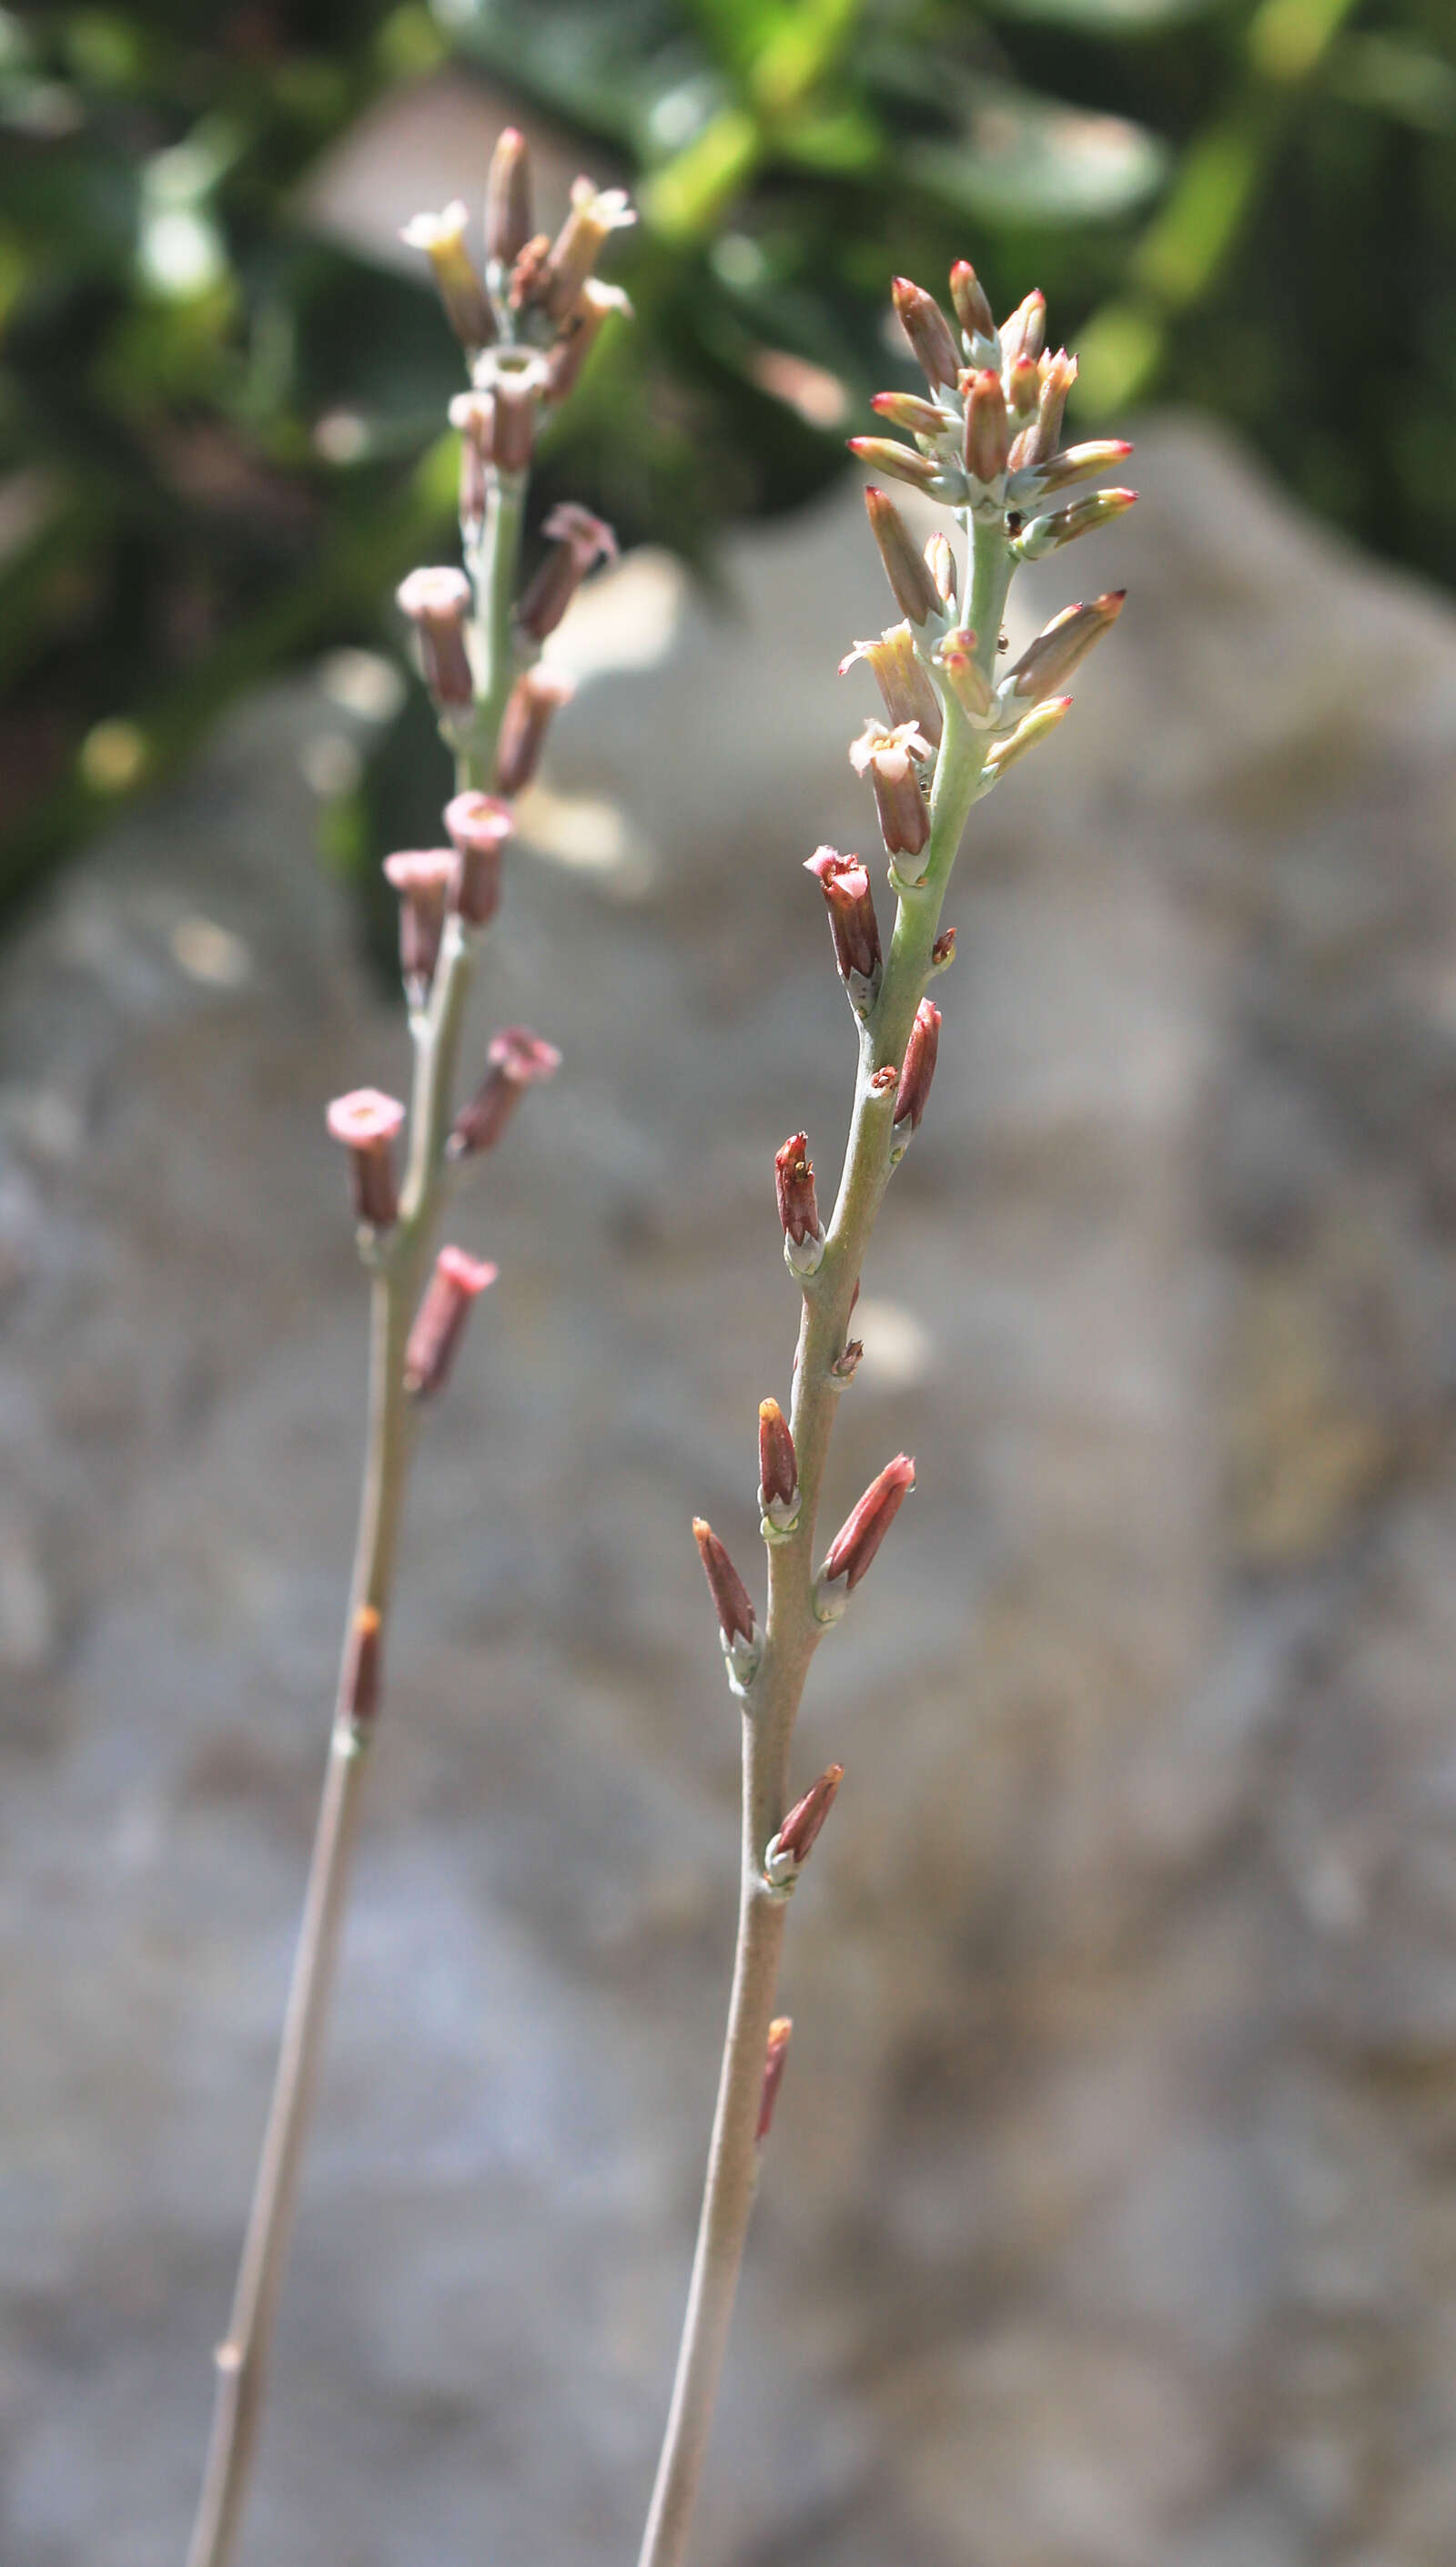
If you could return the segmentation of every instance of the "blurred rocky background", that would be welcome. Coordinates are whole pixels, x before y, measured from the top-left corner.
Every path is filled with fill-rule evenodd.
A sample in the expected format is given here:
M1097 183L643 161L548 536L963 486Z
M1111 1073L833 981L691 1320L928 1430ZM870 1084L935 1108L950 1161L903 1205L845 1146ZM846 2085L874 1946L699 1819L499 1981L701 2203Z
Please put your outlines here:
M833 1755L848 1782L796 1904L784 2000L797 2019L699 2530L699 2567L1447 2567L1456 2545L1456 622L1436 591L1374 564L1270 479L1272 394L1244 439L1185 410L1139 428L1140 511L1103 539L1022 578L1019 635L1081 585L1132 591L1114 638L1086 669L1073 721L976 814L931 1113L902 1169L866 1276L860 1380L845 1400L830 1509L896 1448L917 1453L921 1484L848 1623L825 1643L801 1732L806 1781ZM736 1854L736 1727L687 1521L700 1509L753 1561L754 1403L786 1391L795 1299L777 1253L770 1161L806 1122L825 1184L838 1172L850 1030L803 857L821 837L863 844L869 810L844 756L872 695L840 654L886 606L856 491L807 463L796 493L763 417L737 429L749 494L725 511L704 578L645 541L578 601L558 653L583 686L530 810L475 1019L531 1021L563 1043L560 1075L461 1202L459 1236L503 1262L446 1401L428 1420L326 2091L304 2193L246 2558L334 2567L630 2559L642 2516L678 2329L729 1969ZM175 702L134 580L136 699L80 643L19 681L13 740L60 739L40 718L64 659L75 723L0 961L0 2554L6 2567L173 2567L180 2557L272 2062L324 1748L358 1478L364 1307L324 1100L357 1081L396 1085L405 1058L360 887L438 796L441 764L380 644L388 545L438 532L442 482L406 456L351 500L366 539L354 589L317 620L220 626L174 733L145 702ZM1442 165L1425 129L1366 95L1339 105L1366 58L1409 65L1418 12L1311 16L1283 0L1114 54L1193 84L1200 48L1305 30L1312 85L1278 132L1257 120L1255 204L1280 203L1347 116L1381 138L1349 158L1351 200L1406 151L1406 184ZM364 270L393 219L393 190L438 197L499 111L442 70L377 82L310 182L309 233ZM1083 298L1125 382L1188 347L1121 233ZM625 509L633 415L612 382L559 485L586 488L642 538L674 478L655 445ZM739 171L749 207L856 205L875 301L893 218L886 191ZM800 403L860 400L817 323L756 344ZM1013 60L1092 99L1092 37L998 20ZM127 560L171 558L159 500L137 552L85 554L122 634ZM1325 454L1397 489L1355 411L1330 406ZM659 213L641 343L658 364L672 309ZM1350 273L1303 266L1277 224L1270 276L1317 274L1350 329ZM1408 344L1426 309L1359 302L1360 326ZM1400 456L1442 384L1380 413ZM1148 180L1154 237L1191 158Z

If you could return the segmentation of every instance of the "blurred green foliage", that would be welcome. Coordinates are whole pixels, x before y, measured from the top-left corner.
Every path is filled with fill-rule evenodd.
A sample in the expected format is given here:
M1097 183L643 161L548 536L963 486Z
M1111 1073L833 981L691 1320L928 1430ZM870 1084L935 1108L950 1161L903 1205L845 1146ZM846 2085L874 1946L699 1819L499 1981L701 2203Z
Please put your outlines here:
M452 462L438 423L460 367L428 288L318 236L300 212L300 180L381 92L458 57L523 113L557 123L598 176L629 178L644 216L611 265L637 303L637 326L607 333L537 479L539 510L567 490L710 568L716 526L803 500L842 467L844 436L878 384L913 379L883 328L890 267L939 285L952 255L971 254L999 305L1040 281L1083 364L1082 427L1158 394L1214 409L1251 436L1300 495L1366 543L1456 583L1456 61L1450 0L164 0L147 7L0 10L0 900L34 882L95 819L184 756L238 688L304 654L385 633L389 587L411 562L451 551ZM377 782L395 828L408 795L383 764Z

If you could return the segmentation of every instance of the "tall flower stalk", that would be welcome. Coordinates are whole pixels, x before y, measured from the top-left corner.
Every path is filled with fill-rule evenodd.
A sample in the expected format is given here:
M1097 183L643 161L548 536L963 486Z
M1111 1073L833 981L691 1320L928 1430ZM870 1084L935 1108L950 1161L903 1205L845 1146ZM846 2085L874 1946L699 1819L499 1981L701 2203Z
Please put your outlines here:
M928 989L954 958L954 931L940 931L940 915L971 809L1068 712L1065 682L1121 611L1121 591L1068 608L1001 674L1003 613L1015 568L1112 519L1135 495L1119 488L1064 498L1131 451L1121 440L1062 447L1063 414L1078 368L1067 352L1045 350L1045 298L1033 292L999 328L973 268L959 261L949 277L955 324L919 286L896 279L894 305L926 380L926 395L879 394L872 407L914 440L856 436L849 444L862 461L945 505L963 536L963 558L940 532L921 551L886 493L866 489L868 519L902 620L849 652L841 669L866 661L879 686L886 719L868 722L849 755L872 789L896 912L885 952L866 865L826 846L807 861L827 903L834 955L853 1017L858 1059L843 1175L829 1224L822 1222L807 1135L793 1134L776 1155L776 1188L786 1261L802 1301L788 1417L771 1399L760 1408L760 1507L768 1569L764 1623L720 1541L701 1520L694 1527L742 1719L741 1885L733 1981L703 2201L669 2415L638 2567L678 2567L685 2556L759 2172L791 2028L774 2010L791 1893L842 1778L836 1765L791 1806L792 1732L813 1658L827 1631L842 1618L915 1479L905 1454L886 1464L823 1554L817 1529L834 1419L863 1350L849 1333L861 1271L887 1185L926 1110L942 1021Z
M368 1750L377 1721L398 1535L419 1406L443 1387L472 1306L497 1270L436 1239L456 1176L500 1139L524 1091L559 1065L554 1047L524 1027L495 1035L478 1091L457 1107L457 1075L467 998L500 894L503 850L513 831L511 799L533 778L551 718L571 691L537 661L593 563L615 548L609 529L577 505L560 507L544 529L551 547L523 595L517 595L526 490L537 425L572 391L601 326L626 299L594 277L596 258L610 230L631 218L623 199L580 179L556 239L533 233L525 143L510 131L497 143L488 181L483 277L469 250L464 205L415 219L404 236L428 255L447 315L467 357L471 386L450 408L461 436L460 519L464 565L414 571L398 591L457 779L444 817L448 846L393 854L384 868L399 898L400 958L414 1058L409 1106L367 1088L334 1100L327 1123L347 1155L362 1263L369 1279L370 1332L364 1482L353 1576L326 1772L280 2054L227 2333L217 2352L213 2422L187 2567L227 2567L236 2551L254 2454L302 2156L318 2082Z

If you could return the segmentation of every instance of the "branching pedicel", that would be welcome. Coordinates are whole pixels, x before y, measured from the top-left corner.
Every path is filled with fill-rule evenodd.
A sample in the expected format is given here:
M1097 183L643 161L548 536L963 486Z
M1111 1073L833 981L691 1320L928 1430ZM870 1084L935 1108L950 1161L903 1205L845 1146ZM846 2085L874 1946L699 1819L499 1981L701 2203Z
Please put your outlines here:
M508 131L494 152L486 207L484 281L467 250L465 207L415 219L405 237L429 255L447 315L470 361L471 389L450 406L461 438L460 521L466 569L424 568L409 575L398 594L456 770L456 795L444 812L449 847L391 855L384 868L399 897L400 955L415 1059L410 1107L367 1088L335 1100L328 1127L347 1152L363 1262L371 1279L371 1330L364 1482L346 1634L326 1777L278 2067L227 2336L219 2350L212 2431L187 2567L227 2567L237 2544L312 2099L316 2088L364 1768L380 1696L382 1647L416 1407L444 1384L472 1303L497 1271L450 1245L429 1261L456 1170L497 1143L527 1086L556 1070L555 1047L521 1027L496 1034L478 1093L455 1111L456 1066L465 1006L482 939L499 903L502 850L513 829L509 800L532 779L551 717L571 690L536 662L592 564L615 549L611 531L581 506L560 506L544 529L554 545L518 603L516 595L526 481L538 418L570 394L604 320L626 299L592 274L607 232L631 218L623 198L578 179L567 220L555 240L532 235L525 144ZM395 1145L405 1137L403 1185L396 1179Z
M900 278L894 305L927 381L927 397L880 394L875 411L914 437L913 447L875 436L849 440L860 459L952 508L967 538L964 575L942 533L919 552L896 506L876 487L864 493L871 526L902 621L850 651L841 670L866 660L880 688L886 720L867 722L849 757L872 787L897 907L887 955L883 955L867 867L825 846L807 861L826 899L836 961L855 1019L859 1067L842 1181L829 1227L822 1224L806 1134L792 1134L777 1154L776 1181L786 1260L803 1295L789 1419L771 1399L760 1408L760 1500L769 1581L765 1625L720 1541L701 1520L693 1526L719 1620L730 1685L742 1705L743 1766L741 1890L735 1970L703 2204L670 2411L639 2567L680 2567L704 2456L764 2141L785 2062L790 2023L773 2012L789 1895L842 1780L837 1764L788 1809L791 1736L812 1658L827 1627L840 1619L914 1483L914 1464L903 1453L886 1464L817 1564L816 1524L836 1406L863 1351L849 1333L865 1252L889 1177L923 1118L942 1018L926 987L954 958L954 931L939 932L940 912L971 806L1070 710L1062 685L1120 612L1121 592L1070 607L998 678L1003 613L1014 569L1120 514L1135 494L1107 489L1062 503L1060 493L1098 476L1131 450L1120 440L1060 447L1064 410L1078 368L1066 351L1045 352L1045 298L1031 293L999 330L973 268L961 261L949 278L960 341L932 296Z

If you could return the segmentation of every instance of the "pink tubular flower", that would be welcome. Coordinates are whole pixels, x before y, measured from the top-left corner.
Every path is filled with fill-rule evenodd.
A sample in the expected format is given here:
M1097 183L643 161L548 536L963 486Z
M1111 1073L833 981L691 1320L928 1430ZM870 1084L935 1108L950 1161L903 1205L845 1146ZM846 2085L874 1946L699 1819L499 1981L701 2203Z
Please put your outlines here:
M450 1158L478 1155L496 1145L529 1085L549 1079L561 1064L559 1049L526 1027L508 1027L495 1034L488 1048L488 1074L475 1096L457 1115L447 1147Z
M779 1531L787 1528L797 1515L799 1502L798 1465L791 1429L777 1400L765 1399L759 1409L760 1506L763 1514Z
M822 846L806 863L806 869L816 876L826 899L838 968L852 997L867 1003L877 988L881 969L881 953L877 921L867 872L856 856L844 856L830 846Z
M817 1263L824 1236L820 1221L813 1164L808 1155L807 1135L803 1132L790 1136L776 1154L775 1167L778 1210L789 1252L815 1252L813 1262Z
M460 861L455 886L455 905L462 920L469 926L487 925L499 906L501 853L515 826L508 805L498 797L477 791L467 791L452 798L443 813L445 828Z
M568 703L575 691L572 680L542 668L526 670L514 687L505 707L497 747L496 784L501 793L514 796L533 780L539 766L546 735L555 713Z
M904 1499L915 1484L914 1460L902 1453L883 1468L860 1499L833 1542L821 1572L822 1579L831 1583L844 1578L847 1591L851 1591L867 1571Z
M929 820L925 799L911 761L932 756L931 744L912 721L888 728L869 719L859 739L851 743L849 754L856 773L871 778L884 845L889 854L919 855L929 838Z
M894 1125L896 1132L907 1123L911 1132L918 1128L929 1093L937 1056L941 1011L928 998L921 998L908 1040L899 1080Z
M399 851L383 859L384 875L399 896L399 937L401 973L411 1004L418 1004L428 993L438 957L448 902L457 882L459 862L453 849Z
M939 698L917 654L909 622L885 629L877 641L856 642L838 667L842 677L860 659L868 664L879 688L891 726L909 722L935 747L939 745L944 723Z
M544 559L520 602L517 619L522 630L537 642L543 641L560 623L584 579L599 559L615 559L617 548L613 530L588 509L574 502L563 502L555 508L542 529L555 547Z
M416 1398L428 1397L444 1385L474 1299L498 1279L496 1265L474 1259L455 1245L441 1248L432 1274L411 1326L404 1355L403 1378L405 1389Z
M776 1887L791 1883L804 1863L827 1819L844 1776L844 1768L837 1764L831 1766L791 1809L765 1852L765 1875Z
M471 586L464 573L451 567L427 567L412 571L396 589L397 605L415 629L422 676L433 701L441 709L468 706L473 702L473 680L465 637L471 601Z
M769 2137L793 2028L791 2018L774 2018L769 2030L755 2137L761 2144Z
M326 1110L329 1133L348 1148L356 1214L361 1223L377 1231L389 1228L397 1218L398 1206L391 1147L406 1118L404 1104L376 1090L365 1087L335 1098Z

